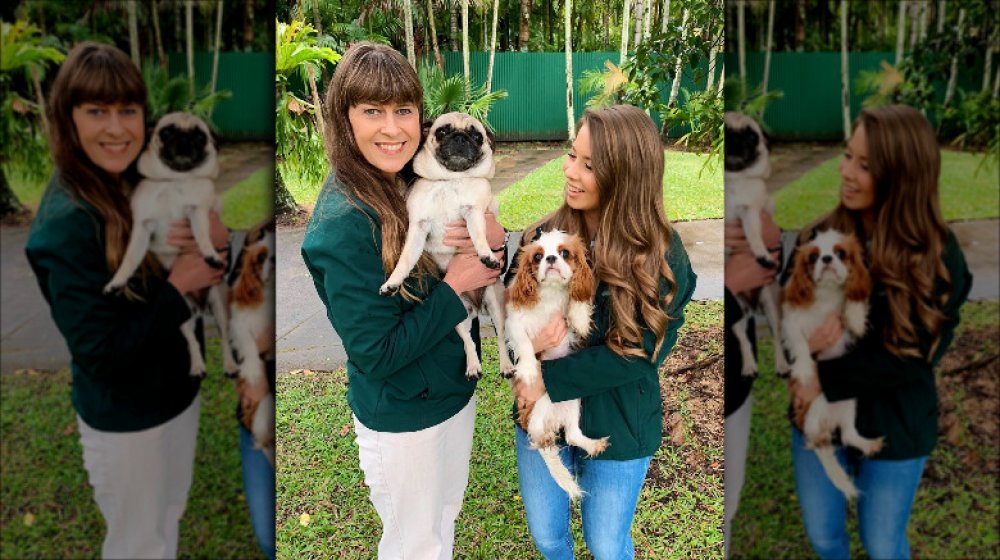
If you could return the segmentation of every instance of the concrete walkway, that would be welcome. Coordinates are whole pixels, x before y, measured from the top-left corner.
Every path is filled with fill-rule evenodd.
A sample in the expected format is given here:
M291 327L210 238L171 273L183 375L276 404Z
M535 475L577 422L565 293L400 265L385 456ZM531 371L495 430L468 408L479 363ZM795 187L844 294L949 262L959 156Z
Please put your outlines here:
M64 340L51 318L49 307L42 295L24 252L29 226L3 226L0 230L0 262L2 266L0 290L0 373L5 374L24 368L55 370L69 365L70 357ZM263 143L223 144L220 156L220 177L216 182L217 191L222 192L255 172L273 165L273 147Z

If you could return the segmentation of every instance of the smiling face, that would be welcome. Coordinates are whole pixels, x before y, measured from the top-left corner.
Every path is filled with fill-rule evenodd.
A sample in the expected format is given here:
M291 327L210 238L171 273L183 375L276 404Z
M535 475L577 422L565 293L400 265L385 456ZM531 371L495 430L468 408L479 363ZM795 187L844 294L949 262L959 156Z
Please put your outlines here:
M563 170L566 181L565 190L565 200L567 205L576 210L582 211L586 215L590 214L596 218L600 208L600 200L597 180L592 167L592 147L589 127L585 125L580 128L569 153L563 165Z
M387 103L383 104L362 102L349 108L348 117L356 143L363 157L386 176L392 178L412 159L417 150L421 136L421 126L419 112L416 105Z
M875 204L875 186L869 167L867 134L863 125L859 125L855 130L847 146L839 167L839 172L842 180L841 187L841 200L843 205L850 210L866 212L873 212Z
M145 124L142 106L135 103L111 103L85 102L73 107L72 118L80 146L88 158L98 167L113 175L117 175L126 170L137 157L142 149L144 141Z

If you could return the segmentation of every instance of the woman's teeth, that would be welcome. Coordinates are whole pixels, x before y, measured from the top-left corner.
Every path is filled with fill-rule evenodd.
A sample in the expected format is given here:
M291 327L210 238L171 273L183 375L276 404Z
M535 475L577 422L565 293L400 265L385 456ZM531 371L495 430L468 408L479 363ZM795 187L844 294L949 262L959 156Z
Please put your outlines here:
M390 144L384 143L376 143L376 145L382 152L387 154L392 155L396 154L402 151L403 143L402 142L398 143L394 143Z

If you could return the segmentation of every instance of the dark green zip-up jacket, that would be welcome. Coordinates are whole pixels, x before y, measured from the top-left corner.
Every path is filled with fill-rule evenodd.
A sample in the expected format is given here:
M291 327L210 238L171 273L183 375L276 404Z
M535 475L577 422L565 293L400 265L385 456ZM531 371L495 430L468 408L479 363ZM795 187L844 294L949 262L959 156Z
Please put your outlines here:
M941 256L951 278L951 290L942 312L949 318L942 328L940 341L934 355L930 357L931 337L925 332L920 332L920 358L900 358L885 348L883 337L890 313L885 288L876 283L870 305L868 331L855 347L840 358L817 362L822 392L829 401L858 398L856 424L859 433L867 437L885 436L885 447L873 458L894 460L914 458L929 455L936 443L938 432L938 416L937 395L933 371L953 339L955 327L959 324L959 308L968 296L972 278L958 242L953 233L949 233L948 242ZM939 282L936 291L937 296L943 295L946 287Z
M671 319L668 323L662 345L654 360L634 357L624 359L609 348L605 340L610 324L611 303L608 286L599 282L593 315L594 327L585 348L559 359L541 362L543 381L550 398L555 402L582 398L581 429L590 438L609 436L609 448L595 459L610 460L629 460L653 455L661 444L663 417L658 371L677 340L678 330L685 320L684 310L694 291L697 277L692 269L680 236L675 229L672 233L666 258L676 280L676 291L666 311ZM655 348L655 334L644 327L644 350L651 356ZM661 281L660 295L665 296L669 288L666 281Z
M408 301L398 294L391 297L380 297L378 290L386 278L381 259L381 225L374 210L357 200L349 200L332 174L323 189L308 225L301 252L333 327L342 340L347 354L348 402L355 415L365 426L377 431L394 432L415 431L439 424L458 413L470 400L477 383L465 379L466 365L464 347L454 327L467 317L462 301L448 285L433 277L425 278L426 290L419 302ZM416 284L411 278L407 285L416 292Z
M186 343L179 326L190 317L189 307L179 292L162 277L151 276L141 293L144 301L129 301L123 296L102 295L103 288L112 276L105 261L104 220L94 207L70 193L56 175L49 184L30 230L26 253L57 327L65 338L71 355L72 385L71 396L75 409L87 424L101 431L124 432L148 429L170 420L189 406L199 390L200 380L189 375L190 361Z

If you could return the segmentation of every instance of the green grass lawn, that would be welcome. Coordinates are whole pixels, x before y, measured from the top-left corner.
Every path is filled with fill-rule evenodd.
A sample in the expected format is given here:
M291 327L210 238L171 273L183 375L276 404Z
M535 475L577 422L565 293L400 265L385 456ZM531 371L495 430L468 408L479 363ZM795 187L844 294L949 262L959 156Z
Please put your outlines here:
M701 154L665 150L665 168L663 184L664 207L668 218L672 221L723 217L723 189L721 166L712 171L706 170L700 175L706 156ZM504 189L499 195L500 213L499 221L508 229L515 230L523 229L557 208L563 202L565 180L561 167L566 156L562 156L534 171L526 177Z
M2 376L0 459L3 475L0 495L0 535L4 558L95 558L99 556L105 529L84 468L75 412L70 401L70 372L65 368L57 372L25 371ZM185 514L180 523L179 558L262 558L253 535L242 487L238 425L235 418L236 393L231 381L223 377L220 362L221 350L217 338L208 338L208 375L201 389L202 403L194 477Z
M959 438L942 437L929 458L911 515L908 534L914 558L996 558L1000 552L1000 538L996 522L1000 515L1000 495L995 472L1000 453L995 438L989 445L980 445L970 436L979 426L971 427L967 413L959 423ZM790 452L790 427L787 417L788 396L784 381L774 375L771 338L760 337L761 375L753 386L753 416L746 470L746 480L739 509L733 524L732 558L809 558L814 556L803 527L795 491ZM977 333L982 340L973 344L969 359L997 354L1000 343L997 338L1000 306L997 301L966 303L962 309L962 321L949 354L958 353L958 343L965 333ZM948 403L969 390L976 377L988 377L988 370L981 369L966 376L949 376L961 389L942 391L953 384L939 381L939 396ZM853 509L848 524L852 539L851 557L863 557ZM947 355L942 362L942 370L954 365ZM996 423L995 413L977 423Z
M701 154L665 150L665 168L663 186L665 209L669 220L686 220L723 217L723 191L721 165L713 171L706 170L701 173L706 156ZM504 189L499 195L500 209L499 221L508 229L514 230L523 229L544 215L554 210L562 203L565 180L562 171L562 164L566 156L562 156L535 170L526 177ZM323 181L308 181L294 174L294 170L283 169L284 180L289 191L298 203L309 208L314 206Z
M277 558L371 558L381 531L379 519L370 502L359 464L350 411L346 401L346 372L343 368L333 372L299 371L278 377L278 465ZM518 486L513 427L509 414L512 400L508 384L499 377L495 338L486 338L483 345L484 375L477 388L477 414L469 482L456 530L455 558L518 559L538 557L528 532ZM641 494L632 533L638 558L721 558L722 472L706 466L722 460L722 446L703 446L693 439L676 446L666 440L651 464L647 482ZM691 318L683 333L719 326L722 302L689 305ZM578 510L572 515L577 551L584 551ZM688 417L683 429L695 430ZM692 454L700 458L691 469Z
M940 184L940 200L944 218L949 221L994 218L1000 217L1000 191L997 180L997 170L988 163L976 172L985 155L947 150L942 150L942 166ZM775 194L775 220L782 228L795 230L800 229L824 213L834 208L838 202L840 181L838 166L842 157L838 156L824 163L787 185Z

